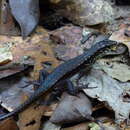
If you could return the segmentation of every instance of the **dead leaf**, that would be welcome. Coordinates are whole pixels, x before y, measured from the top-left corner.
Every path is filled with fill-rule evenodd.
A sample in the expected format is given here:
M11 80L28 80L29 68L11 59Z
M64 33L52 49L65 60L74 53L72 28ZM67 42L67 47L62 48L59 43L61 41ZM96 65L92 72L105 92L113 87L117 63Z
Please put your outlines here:
M100 70L99 68L95 69L94 68L90 71L92 72L86 77L83 78L83 76L80 81L81 85L83 82L84 84L82 85L89 84L88 87L98 87L96 88L88 89L84 89L84 92L89 96L93 98L97 98L99 101L103 101L107 102L108 106L109 104L110 108L112 108L115 113L115 117L118 124L119 123L124 120L129 118L130 104L130 103L126 101L125 103L123 95L126 92L130 93L129 92L129 88L130 84L129 82L123 83L113 79L105 73Z
M122 82L126 82L130 80L130 66L127 65L122 63L115 63L117 62L110 63L110 61L108 65L107 63L109 62L106 63L105 61L101 60L99 60L99 64L103 71L105 72L110 76L115 79L117 79Z
M18 127L15 121L11 119L7 119L5 120L0 122L0 130L18 130Z
M51 106L37 105L37 103L35 103L29 106L29 107L19 114L19 124L20 130L31 130L29 129L34 130L39 130L39 129L41 126L41 119L44 114L44 116L48 116L52 115L52 111L54 111L55 106L53 105L51 109ZM26 101L28 96L24 94L23 98L26 98Z
M55 110L52 116L51 115L50 121L57 124L61 124L73 122L80 121L84 119L88 119L91 120L92 108L91 104L89 100L83 93L79 93L77 96L73 96L69 95L66 93L64 93L62 99L62 100Z
M34 29L37 25L39 20L39 1L37 0L20 1L15 0L9 0L9 4L10 4L11 11L16 20L19 24L21 28L21 33L23 38L27 37Z
M67 45L72 44L76 44L78 40L79 42L82 37L82 28L78 27L79 26L68 25L63 27L62 27L59 29L55 30L51 32L50 39L57 43L64 44L69 44Z
M44 64L42 63L49 62L51 63L51 68L48 69L48 72L51 72L54 68L58 66L59 64L58 60L56 59L52 50L52 47L49 45L45 43L43 44L42 40L41 42L37 43L39 44L43 47L41 47L41 51L39 50L37 54L35 53L34 52L35 59L34 74L34 76L33 76L35 80L38 79L39 75L39 71L44 68Z
M57 55L58 59L64 60L64 61L74 57L82 53L82 49L81 46L80 41L82 37L82 28L78 27L79 26L68 25L63 27L62 27L59 29L55 30L51 32L50 39L54 42L58 44L58 45L54 47L55 49L56 57Z
M6 0L1 0L0 5L1 6L0 11L0 34L5 35L12 35L10 36L15 35L19 35L20 34L19 29L15 26L15 22L11 13L8 1Z
M39 70L43 69L42 63L45 62L51 62L52 64L52 69L54 69L57 65L58 67L58 62L54 56L54 53L52 52L52 48L48 43L48 33L45 33L45 40L46 41L42 40L43 38L42 34L43 36L43 31L40 28L41 34L41 39L41 41L38 36L36 39L30 40L29 45L27 42L27 44L29 51L28 51L23 54L30 55L35 59L35 63L33 75L33 79L37 80L39 76ZM39 128L41 124L41 118L44 113L44 112L48 111L50 107L41 106L36 109L35 110L33 105L32 105L23 112L21 113L19 117L20 119L19 121L20 125L20 129L23 130L39 130ZM38 42L33 43L35 42L32 40L37 40ZM32 49L30 45L30 44L32 44ZM19 53L19 50L17 53L15 52L16 54ZM44 99L46 95L45 93L44 97ZM23 46L21 45L23 48L24 46L23 44ZM17 51L17 50L18 49L14 50ZM50 71L52 70L50 69L49 69ZM33 124L31 123L32 121L33 123ZM35 36L34 34L34 36L33 39ZM52 109L51 112L52 114ZM26 49L25 50L26 52ZM28 124L30 125L27 125Z
M130 52L130 37L126 36L125 34L125 30L128 29L129 26L124 24L123 24L119 27L121 28L117 31L112 33L111 37L108 39L113 40L119 42L121 42L127 45L129 49Z
M21 113L19 115L19 126L20 130L39 130L41 122L42 113L44 112L42 108L43 107L36 107L36 105L32 105L29 107ZM25 98L27 101L27 96L25 96L27 95L23 96L25 102Z
M32 93L34 92L33 87L33 85L31 85L27 87L24 87L28 84L25 82L29 81L29 79L23 75L19 76L21 75L16 75L18 76L12 76L2 80L0 80L0 89L1 87L0 92L1 92L0 97L0 101L2 106L9 111L13 111L15 108L19 106L21 102L21 98L23 94L23 93L27 92L25 93Z
M13 62L23 62L19 59L22 59L22 57L28 57L28 56L35 60L36 63L34 68L34 72L32 77L34 77L34 79L38 79L39 74L39 70L42 69L42 62L51 61L52 65L52 68L54 68L58 65L58 61L55 59L51 46L47 43L49 43L49 37L48 32L41 28L37 28L36 33L37 34L32 35L32 37L25 40L21 40L23 39L20 37L14 37L0 36L0 42L2 43L6 43L10 45L11 45L11 49L13 56ZM49 107L47 110L45 107L41 107L35 110L33 106L29 106L31 107L27 109L22 113L21 113L19 117L20 117L19 125L22 130L30 129L34 130L39 129L41 122L41 117L45 111L49 110ZM10 104L14 104L12 102L13 99L10 98ZM20 105L20 101L19 100L17 104L15 100L15 104ZM15 90L15 86L11 89ZM25 63L26 59L25 61L22 63ZM19 99L17 98L15 97L15 99ZM24 93L25 95L25 90ZM28 59L27 60L28 62ZM20 93L21 95L21 92Z
M23 39L19 36L10 36L12 37L4 36L0 35L0 43L2 47L9 46L10 48L10 50L13 56L13 61L11 63L23 64L30 65L34 65L35 61L38 62L38 58L39 60L41 56L42 57L41 60L45 59L45 57L48 57L43 54L44 50L45 49L45 53L47 50L46 49L49 48L49 44L48 46L49 41L49 37L48 32L41 27L38 27L35 34L30 37L29 37L25 40L21 40ZM11 67L11 69L4 70L6 69L0 71L0 78L4 78L5 77L21 71L21 69L20 68L14 69L16 68ZM47 51L47 56L48 54L48 52ZM49 54L48 58L50 56ZM39 72L38 70L37 74Z

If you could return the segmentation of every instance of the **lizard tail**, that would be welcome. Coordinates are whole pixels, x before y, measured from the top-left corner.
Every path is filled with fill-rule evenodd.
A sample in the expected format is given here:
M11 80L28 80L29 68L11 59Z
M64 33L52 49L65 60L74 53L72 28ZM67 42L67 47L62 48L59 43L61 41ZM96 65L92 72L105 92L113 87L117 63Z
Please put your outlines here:
M14 116L14 112L11 112L7 114L2 114L0 117L0 121L1 121L12 116L13 114Z
M41 95L43 95L44 92L43 92L43 90L38 90L34 93L22 104L13 111L7 114L3 114L5 115L2 114L0 117L0 121L1 121L12 116L16 115L20 112L21 112L30 105L31 105L33 101L37 100ZM45 91L47 90L44 90Z

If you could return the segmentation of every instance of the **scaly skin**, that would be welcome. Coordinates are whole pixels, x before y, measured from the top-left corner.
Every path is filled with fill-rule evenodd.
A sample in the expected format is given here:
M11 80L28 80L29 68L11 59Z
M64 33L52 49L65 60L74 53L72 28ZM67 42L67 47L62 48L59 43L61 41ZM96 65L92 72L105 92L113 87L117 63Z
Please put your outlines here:
M28 101L26 101L13 111L7 114L0 117L0 120L4 120L4 119L12 116L17 114L22 111L26 108L32 103L36 100L47 91L51 88L59 81L67 77L68 78L72 76L76 73L78 73L81 69L81 68L84 64L85 63L92 63L89 61L93 61L100 53L101 55L101 51L103 51L107 48L110 48L112 46L117 46L118 43L114 41L106 40L102 41L97 43L88 50L82 54L74 58L69 60L55 68L53 72L49 74L45 80L39 88L26 100Z

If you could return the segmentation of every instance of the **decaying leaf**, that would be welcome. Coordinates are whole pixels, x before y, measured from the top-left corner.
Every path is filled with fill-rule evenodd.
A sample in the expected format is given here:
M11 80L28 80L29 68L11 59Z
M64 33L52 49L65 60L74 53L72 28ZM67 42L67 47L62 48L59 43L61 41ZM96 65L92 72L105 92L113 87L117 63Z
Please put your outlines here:
M88 39L84 44L81 44L81 40L83 39L83 35L85 35L89 34L91 32L97 31L96 30L89 28L87 28L87 27L83 29L80 27L72 25L67 25L63 27L62 27L51 32L50 38L53 42L57 43L57 46L55 46L55 51L56 55L58 58L59 59L65 61L71 58L73 58L82 53L83 53L84 48L89 48L94 44L92 43L96 40L96 36L95 35L91 35L93 36L89 38ZM88 33L86 34L84 34L85 30ZM100 39L101 41L101 38Z
M58 62L54 56L52 49L48 43L49 43L49 36L47 32L43 29L39 27L36 31L36 32L37 33L30 38L25 39L27 40L22 40L22 38L20 37L14 37L0 36L0 43L7 44L11 45L11 51L13 55L13 61L14 63L19 61L19 63L25 63L30 64L29 59L25 60L22 58L31 57L35 62L33 77L34 79L38 79L39 71L39 70L43 68L42 64L44 63L42 62L50 62L52 63L51 67L54 68L58 65ZM18 88L17 84L22 84L18 86L20 87L21 86L22 87L26 85L25 83L24 76L22 81L22 78L16 81L18 82L14 83L14 80L9 80L10 82L9 84L10 88L2 93L1 95L1 99L3 102L3 104L2 105L10 111L15 110L13 109L20 105L21 101L20 101L23 94L27 93L28 91L28 89L30 94L30 92L29 88L28 87L24 88ZM19 125L21 130L25 129L38 130L40 126L41 120L40 121L42 114L43 116L43 112L48 110L50 110L43 107L37 108L39 109L34 109L34 106L32 106L24 111L24 112L20 114L20 118ZM7 85L6 84L2 85L7 87ZM31 86L31 88L31 93L33 90ZM51 71L51 69L48 70ZM24 60L19 60L22 59ZM33 64L34 66L34 61Z
M117 79L122 82L126 82L130 80L130 66L126 65L126 64L114 62L112 63L108 62L110 63L108 64L102 60L103 61L99 61L100 66L103 70L105 72L110 76L113 78Z
M124 121L124 120L129 118L130 104L130 102L123 99L128 98L127 100L129 100L129 88L130 84L129 82L123 83L116 80L112 78L105 73L100 70L98 67L98 69L94 69L94 67L91 72L87 77L81 78L80 83L85 83L82 85L89 84L88 87L92 87L92 89L86 89L84 90L87 95L93 98L97 98L98 100L107 102L108 105L114 110L115 114L116 121L119 123L120 121ZM127 94L128 92L128 97L126 96ZM96 88L93 88L94 87Z
M19 35L20 33L17 27L15 27L15 24L12 14L11 14L9 5L8 0L1 0L0 3L0 34L11 35L11 36L14 35Z
M27 1L21 0L9 0L10 8L11 6L11 11L16 20L19 24L21 28L21 33L23 38L27 37L34 29L37 25L39 20L39 0L25 0Z
M38 79L39 75L39 71L44 68L49 72L51 72L54 68L58 66L59 64L58 60L56 59L52 50L52 47L48 44L47 44L42 41L38 42L40 43L36 43L41 45L41 51L37 50L38 52L36 56L36 53L33 53L35 58L35 63L36 61L34 68L34 79ZM45 63L50 63L49 69L46 67Z
M51 32L50 39L57 43L64 44L69 44L67 45L72 44L76 44L78 40L79 42L82 37L82 28L77 26L69 25L65 25L67 26L64 26Z
M27 82L30 80L26 78L28 77L24 77L23 75L19 76L21 75L16 75L18 76L14 76L1 80L0 81L0 89L1 87L0 92L1 92L0 97L0 102L2 102L1 105L9 111L12 111L13 110L20 105L21 101L21 98L23 94L23 93L27 92L25 93L30 93L34 92L33 87L33 85L31 85L27 87L24 87L28 84L25 82Z
M35 105L30 105L32 106L28 107L29 108L19 114L19 126L20 130L39 130L41 122L42 113L44 112L42 107L38 107ZM23 96L23 100L24 102L26 98L27 100L27 95L25 95Z
M82 28L77 26L68 25L50 33L45 30L35 31L35 34L25 40L22 40L21 37L12 37L0 36L0 43L5 44L11 44L11 50L9 59L14 63L18 62L24 64L30 64L34 66L33 78L38 79L39 74L39 70L43 68L51 72L59 63L55 57L51 47L55 47L55 51L59 59L67 60L78 55L83 52L83 48L89 48L94 42L94 38L88 40L84 45L80 43L83 33ZM79 83L93 88L89 89L89 88L84 89L85 93L92 98L97 98L100 102L105 102L112 108L115 113L115 117L117 121L123 121L129 118L130 110L130 85L129 80L130 74L129 72L130 68L128 65L121 63L119 64L115 62L111 64L103 64L98 61L93 67L92 71L85 76L80 79ZM81 121L85 119L92 120L93 118L91 117L93 109L91 103L89 99L84 93L80 93L76 96L74 96L64 93L62 99L60 103L55 110L53 114L52 113L57 104L50 104L53 106L46 106L35 103L31 105L24 111L19 114L19 130L39 130L41 123L41 117L44 121L43 115L49 117L51 116L50 121L48 121L43 124L44 130L58 130L62 127L52 124L55 123L60 123L62 124ZM38 23L39 17L39 0L9 0L9 2L13 16L19 24L21 28L23 38L27 37L34 29ZM21 101L21 97L28 95L34 91L31 86L24 88L18 88L18 86L24 86L26 81L25 76L19 79L12 77L5 79L0 80L0 85L2 89L6 88L6 91L3 92L2 90L0 98L2 102L2 106L11 112L15 108L20 105ZM101 23L105 21L108 21L110 16L113 15L113 9L107 3L102 0L98 3L94 0L95 6L91 9L89 17L98 15L102 19L95 19L96 21L89 21L91 19L86 19L86 13L85 13L89 8L89 4L82 5L82 3L86 3L86 1L82 0L78 2L68 0L71 2L65 7L69 13L72 9L72 14L66 14L71 16L74 13L76 17L75 11L80 13L80 7L79 6L83 6L83 16L80 20L77 17L69 19L74 19L79 20L79 22L76 23L80 24L80 22L84 25L86 25L88 20L90 26L91 25ZM80 129L100 130L99 126L96 124L88 124L88 122L74 127L69 129ZM51 34L50 39L60 44L49 44L50 42L48 33ZM50 2L57 4L63 1L61 0L50 0ZM7 71L4 70L0 76L6 77ZM73 8L73 3L75 3L79 8ZM14 70L11 69L10 75L14 74ZM120 42L119 36L118 35L115 39ZM2 56L6 51L0 50ZM44 98L46 101L46 95L49 93L45 93ZM123 30L120 36L124 35L124 30ZM6 130L1 127L0 123L0 130ZM109 13L109 16L103 16L103 15ZM128 41L130 36L125 37ZM96 8L96 12L94 14L92 13ZM102 5L106 5L106 9L101 7L105 7ZM100 13L105 10L105 14ZM90 3L91 7L94 4ZM108 8L111 10L108 13ZM19 68L18 72L22 71ZM15 128L10 127L15 130ZM84 7L88 8L87 10ZM4 72L6 73L4 76Z
M47 51L50 49L46 49L50 47L47 43L49 43L49 37L48 32L43 29L44 28L38 27L36 30L36 31L35 35L24 40L19 36L15 37L16 36L12 36L10 37L1 35L0 38L0 43L3 49L4 48L8 46L10 50L12 55L13 55L13 59L11 63L9 64L12 64L12 67L8 67L8 63L7 66L3 65L4 66L0 66L0 78L3 78L17 73L25 69L21 66L28 65L26 66L31 65L31 66L35 64L35 59L37 64L38 60L40 59L39 64L45 59L50 59L49 56L51 57L49 54L48 58L44 58L48 56L45 56L43 53L45 48L45 51ZM17 64L18 67L14 67L16 66L13 64ZM47 52L48 53L51 51ZM4 68L3 70L1 69Z
M77 96L73 96L69 95L66 93L63 94L63 98L62 100L54 112L50 119L51 122L61 124L68 123L76 121L76 122L85 119L91 120L92 108L91 104L89 100L83 93L79 93Z
M8 120L5 120L1 122L0 123L0 130L18 130L18 127L15 121L11 119L6 119Z

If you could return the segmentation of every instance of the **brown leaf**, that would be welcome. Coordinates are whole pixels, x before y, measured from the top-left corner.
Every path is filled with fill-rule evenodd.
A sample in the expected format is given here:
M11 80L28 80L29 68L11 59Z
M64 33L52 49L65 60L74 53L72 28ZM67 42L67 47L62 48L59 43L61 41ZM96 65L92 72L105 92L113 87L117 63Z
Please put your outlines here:
M93 35L93 33L97 32L97 30L95 29L87 28L86 26L83 30L81 27L71 25L68 25L64 26L58 29L51 32L50 39L54 42L58 44L55 47L55 51L56 55L58 58L59 59L65 61L71 58L73 58L82 53L83 53L84 49L89 48L92 46L95 41L99 40L99 41L104 39L105 38L104 35L98 35L101 36L97 39L96 40L96 35ZM85 36L89 35L89 33L91 34L92 33L92 35L90 35L90 39L89 37L84 44L81 44L81 40L83 39L83 35Z
M29 129L34 130L39 130L39 129L41 125L41 117L43 116L47 116L51 117L49 116L53 114L52 113L54 110L57 104L54 104L50 106L43 106L45 105L38 106L37 103L34 103L25 110L19 114L19 124L20 130L31 130ZM25 102L25 97L27 101L27 96L25 93L23 96L24 99L23 99Z
M21 59L28 56L32 58L36 62L34 72L34 79L38 79L39 71L42 67L41 66L42 62L49 61L51 61L52 65L52 68L56 67L58 65L58 61L56 60L52 51L52 49L48 43L49 43L49 37L47 31L46 31L41 28L37 28L35 35L34 35L30 38L25 39L27 40L22 40L22 38L20 37L14 37L0 36L0 42L2 45L7 44L9 44L11 48L11 51L13 55L13 62L15 63L17 62L22 63ZM41 115L42 117L44 111L48 110L50 110L43 107L40 107L36 109L35 110L34 106L29 106L31 107L27 109L22 113L20 115L20 119L19 123L20 129L25 130L34 130L39 129L40 125L41 121L40 123ZM11 70L9 71L11 71L10 75L14 73ZM15 90L14 87L11 89ZM5 72L6 70L2 71ZM26 61L22 62L25 63L25 62ZM11 100L11 102L10 105L12 102ZM17 102L16 104L18 105ZM28 59L27 60L28 62ZM25 95L25 92L24 93ZM20 101L19 102L20 104Z
M1 122L0 123L0 130L18 130L18 127L15 121L11 119L6 119L8 120L5 120Z
M44 43L43 45L43 42L41 42L37 43L41 45L41 51L40 51L36 54L34 54L35 58L34 74L34 79L38 79L39 75L39 70L43 69L44 65L41 65L46 62L50 62L51 64L51 68L49 68L48 72L49 70L49 72L53 70L55 67L59 65L59 63L57 59L56 59L52 50L52 47L48 44Z
M69 25L67 26L62 27L59 29L55 30L51 32L50 38L57 43L64 44L69 44L67 45L72 44L76 44L78 40L79 42L82 37L82 28L81 28L77 26Z
M46 49L47 47L46 47L49 41L49 37L48 32L43 29L44 28L38 27L40 28L37 28L36 32L32 37L25 39L27 40L22 40L22 38L18 36L19 37L14 36L8 37L9 36L4 36L0 35L0 42L1 46L9 46L12 54L13 55L13 59L11 63L24 64L29 65L33 65L36 59L36 62L38 61L37 59L39 59L39 56L44 58L45 57L43 53L42 52L44 47ZM24 69L21 69L20 67L16 69L16 68L11 67L10 69L8 68L0 71L0 78L1 78L17 73ZM49 49L49 44L48 46ZM2 65L1 67L3 67Z
M40 41L34 43L34 41L31 41L28 46L29 46L27 49L29 49L30 50L25 53L25 54L30 55L35 59L35 63L33 76L35 80L37 80L39 76L39 70L41 70L43 68L42 65L43 62L51 62L52 64L52 69L56 67L57 65L58 67L58 62L54 56L54 54L53 54L51 46L48 44L48 40L43 41L42 39L41 41L37 38L38 39L35 39ZM20 121L19 119L20 129L23 130L39 130L40 125L41 121L41 118L43 114L45 111L49 111L50 107L48 108L47 108L43 106L41 106L35 109L34 106L36 105L32 105L23 112L22 112L19 117ZM48 34L47 33L43 34L48 38ZM16 54L18 53L19 55L19 51L17 51L17 49L16 48L17 53L15 52ZM33 45L30 48L30 43L31 44ZM44 99L45 97L47 95L44 95ZM52 110L50 110L50 111L52 114ZM51 71L50 68L49 70ZM42 36L41 38L43 38ZM32 47L32 50L31 48Z
M82 28L78 27L79 26L68 25L63 27L62 27L59 29L52 31L50 37L51 40L56 43L60 43L55 47L55 52L57 57L62 60L64 60L64 61L74 57L80 54L78 53L83 51L82 50L81 46L82 45L78 46L82 37Z
M12 15L10 10L9 3L8 4L7 0L1 0L0 5L1 9L0 7L0 34L11 35L11 36L14 35L19 35L20 33L18 29L17 27L16 29L15 22Z
M44 111L45 110L48 108L44 107L46 108L41 107L37 107L37 106L33 104L34 105L32 105L25 110L19 114L19 126L20 130L39 130L41 122L41 118ZM25 95L23 96L24 100L23 98L24 102L26 98L27 100L27 96Z

